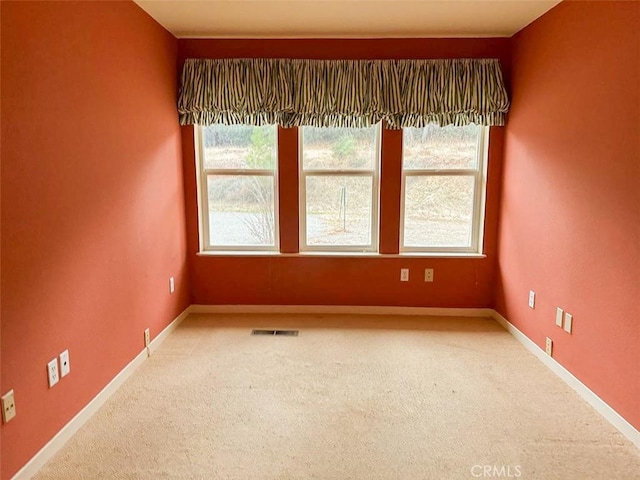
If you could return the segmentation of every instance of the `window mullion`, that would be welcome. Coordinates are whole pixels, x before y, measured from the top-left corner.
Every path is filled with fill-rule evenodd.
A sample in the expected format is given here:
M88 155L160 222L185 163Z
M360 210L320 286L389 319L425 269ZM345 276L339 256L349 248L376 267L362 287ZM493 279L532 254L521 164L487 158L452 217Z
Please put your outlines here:
M414 169L410 170L403 170L403 174L414 176L463 176L467 175L470 176L474 176L478 173L477 169L434 170L422 169Z
M206 175L225 175L248 176L275 176L276 172L273 170L261 170L239 169L204 169L203 172Z
M374 170L305 170L300 172L310 176L374 176Z

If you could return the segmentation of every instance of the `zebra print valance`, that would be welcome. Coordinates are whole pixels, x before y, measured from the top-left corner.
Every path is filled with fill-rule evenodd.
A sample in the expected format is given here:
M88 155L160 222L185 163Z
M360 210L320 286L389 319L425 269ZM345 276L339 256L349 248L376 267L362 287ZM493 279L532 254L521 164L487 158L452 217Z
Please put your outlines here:
M503 125L509 104L498 59L377 60L240 59L187 59L183 68L178 107L181 124L278 124L285 127L306 125L323 126L364 127L386 120L388 128L420 127L429 123L463 125L471 123L483 125Z

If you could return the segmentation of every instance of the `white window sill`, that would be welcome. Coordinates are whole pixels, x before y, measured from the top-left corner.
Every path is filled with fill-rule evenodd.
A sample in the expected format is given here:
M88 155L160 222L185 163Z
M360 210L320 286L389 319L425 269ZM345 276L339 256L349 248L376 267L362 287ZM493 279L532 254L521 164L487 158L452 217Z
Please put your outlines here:
M205 257L240 257L244 256L255 257L292 257L307 258L311 257L348 258L449 258L472 259L478 259L487 258L486 254L455 252L406 252L395 254L382 254L374 252L327 252L315 251L295 253L283 253L275 251L207 251L199 252L195 255Z

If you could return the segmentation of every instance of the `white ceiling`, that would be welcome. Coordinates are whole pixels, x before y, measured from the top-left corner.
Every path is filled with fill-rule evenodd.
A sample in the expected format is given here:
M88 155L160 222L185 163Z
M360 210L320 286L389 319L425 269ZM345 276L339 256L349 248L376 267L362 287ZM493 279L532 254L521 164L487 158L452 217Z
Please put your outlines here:
M558 4L561 0L133 0L142 8L178 38L200 37L207 38L373 38L409 37L509 37Z

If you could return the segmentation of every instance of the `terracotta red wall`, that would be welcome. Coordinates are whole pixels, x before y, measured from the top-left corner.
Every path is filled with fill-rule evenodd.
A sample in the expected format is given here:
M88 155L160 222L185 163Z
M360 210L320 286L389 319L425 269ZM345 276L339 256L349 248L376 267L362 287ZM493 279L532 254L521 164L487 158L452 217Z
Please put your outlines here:
M640 172L640 79L638 63L640 56L640 4L636 2L564 2L512 38L512 103L506 133L499 244L499 270L496 298L497 309L543 349L546 335L554 340L554 357L634 426L640 428ZM568 335L554 324L557 305L574 314L573 335ZM535 311L526 307L529 289L537 292Z
M380 305L455 307L490 307L492 302L503 128L493 128L491 132L485 246L486 258L479 259L459 258L358 257L296 256L197 256L198 242L195 168L192 127L183 127L183 139L188 245L191 280L192 302L198 304L277 304ZM464 39L288 40L206 40L180 39L179 44L180 64L186 58L262 57L338 59L425 58L496 57L501 59L507 80L509 71L509 39ZM381 253L397 254L398 245L400 194L401 136L399 132L383 131L381 206ZM280 210L282 251L297 252L298 242L297 129L280 129ZM435 283L425 283L423 279L425 267L435 268ZM410 282L399 282L400 268L410 267Z
M2 148L1 133L0 136L0 275L1 277L2 265L2 250L1 246L2 230L1 213L2 209L1 206L2 190L1 186L2 184L1 180L2 162ZM1 348L2 342L2 306L1 301L2 297L1 284L0 280L0 387L1 387L2 357L2 352ZM2 91L1 58L2 58L1 47L2 42L0 41L0 92ZM0 477L1 475L2 453L2 436L0 432ZM2 10L0 7L0 39L2 38ZM1 106L0 104L0 116L1 114ZM0 126L1 124L1 118L0 120Z
M153 337L189 304L180 135L175 105L177 41L132 2L64 2L2 2L1 138L2 144L2 307L2 393L14 388L18 417L2 427L2 478L9 478L47 442L143 349L143 329L150 326ZM72 372L50 390L47 384L46 363L69 348ZM169 276L176 276L177 292L169 295Z

